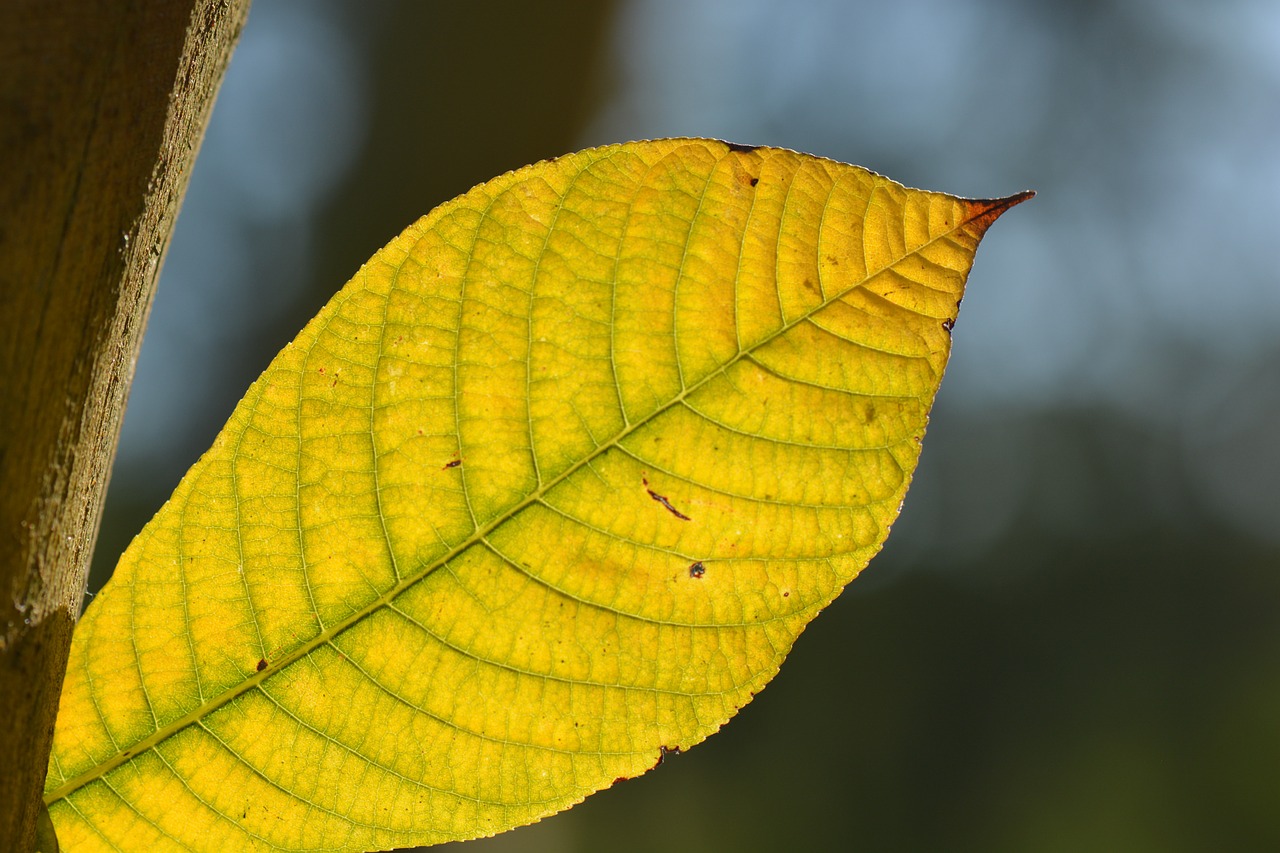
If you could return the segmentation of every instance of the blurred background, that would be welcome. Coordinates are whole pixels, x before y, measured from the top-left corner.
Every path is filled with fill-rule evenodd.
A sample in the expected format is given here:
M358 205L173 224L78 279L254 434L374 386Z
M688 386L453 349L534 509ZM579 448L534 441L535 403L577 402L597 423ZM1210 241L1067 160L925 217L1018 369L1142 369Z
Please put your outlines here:
M1040 196L1000 220L978 253L916 483L883 554L803 636L775 682L709 742L544 823L461 849L471 851L1174 851L1280 850L1280 5L1268 0L1018 3L1011 0L898 0L894 2L687 0L522 3L257 1L219 99L165 266L133 389L96 560L93 587L212 439L249 382L366 258L433 206L513 167L594 144L683 134L789 147L866 166L910 185L987 198L1034 187Z

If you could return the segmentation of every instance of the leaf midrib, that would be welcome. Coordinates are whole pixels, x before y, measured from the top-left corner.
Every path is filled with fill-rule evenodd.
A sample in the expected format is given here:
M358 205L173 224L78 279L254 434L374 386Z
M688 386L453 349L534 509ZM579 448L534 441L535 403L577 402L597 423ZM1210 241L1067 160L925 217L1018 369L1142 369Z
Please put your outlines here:
M749 347L741 348L721 366L704 376L643 418L628 424L613 437L490 521L477 527L471 535L416 574L403 578L393 587L353 614L329 627L293 651L219 696L209 700L125 750L65 782L44 797L45 804L49 805L68 796L191 725L196 724L225 705L256 688L265 680L331 642L339 635L387 605L402 593L469 549L481 543L499 527L540 500L563 481L684 400L747 356L782 336L815 314L937 242L958 232L970 223L1003 205L1007 207L1022 200L1019 195L1004 199L987 201L967 200L970 205L969 215L890 263L872 272L787 322ZM893 181L877 175L868 195L868 208L877 189Z

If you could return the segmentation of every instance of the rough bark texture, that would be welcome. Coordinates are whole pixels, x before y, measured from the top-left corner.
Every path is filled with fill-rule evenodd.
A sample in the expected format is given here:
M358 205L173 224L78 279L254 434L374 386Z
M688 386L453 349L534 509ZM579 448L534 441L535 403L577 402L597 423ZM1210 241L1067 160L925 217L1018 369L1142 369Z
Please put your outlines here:
M78 615L125 402L155 282L216 91L248 10L248 0L6 0L0 7L0 715L0 850L31 851L71 631Z

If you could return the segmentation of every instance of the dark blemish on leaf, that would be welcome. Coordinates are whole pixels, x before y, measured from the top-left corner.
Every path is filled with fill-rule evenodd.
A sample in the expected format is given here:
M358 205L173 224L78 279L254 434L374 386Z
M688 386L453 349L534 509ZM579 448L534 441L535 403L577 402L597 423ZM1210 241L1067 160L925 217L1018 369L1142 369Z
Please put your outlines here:
M698 579L703 577L705 573L705 565L700 561L694 563L689 567L688 572L689 576L692 578Z
M260 659L256 666L256 671L260 672L264 671L268 665L266 659Z
M812 279L806 278L803 283L804 287L814 293L818 293L818 289Z
M445 464L442 468L442 470L445 470L458 467L462 464L462 460L459 457L458 459L454 459Z
M783 595L784 598L789 597L790 593L790 591L785 591L784 590Z
M655 501L659 502L671 513L681 520L690 521L690 518L677 510L666 497L657 493L649 487L649 482L646 477L642 477L642 483L650 497Z
M759 146L751 145L746 145L734 143L726 143L730 152L741 153L751 153L758 150Z
M750 186L754 187L758 185L760 179L753 177L749 180Z
M658 494L651 489L646 489L652 499L660 503L672 514L677 518L686 521L692 520L675 508L665 496Z
M951 332L954 327L955 323L954 319L949 318L942 321L942 328L948 332Z

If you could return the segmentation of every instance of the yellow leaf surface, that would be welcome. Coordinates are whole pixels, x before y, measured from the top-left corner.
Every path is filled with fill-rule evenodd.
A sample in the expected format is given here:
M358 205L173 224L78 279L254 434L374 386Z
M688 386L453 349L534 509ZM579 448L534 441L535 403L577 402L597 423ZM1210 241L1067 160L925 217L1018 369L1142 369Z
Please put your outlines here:
M907 488L949 349L951 327L978 240L997 215L1027 196L977 202L909 189L858 168L787 151L668 139L588 150L501 176L434 210L375 255L252 385L216 441L134 542L76 630L45 793L64 850L380 850L491 834L551 814L708 737L769 681L801 630L879 550Z

